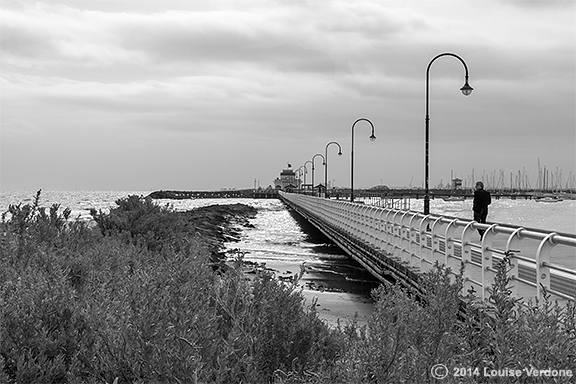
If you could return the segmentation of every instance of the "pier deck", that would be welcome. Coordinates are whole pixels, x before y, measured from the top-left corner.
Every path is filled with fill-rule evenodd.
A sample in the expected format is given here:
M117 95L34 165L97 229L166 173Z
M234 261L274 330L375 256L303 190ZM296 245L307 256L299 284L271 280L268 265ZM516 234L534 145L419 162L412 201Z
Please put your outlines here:
M481 298L487 298L496 273L496 266L505 256L509 257L511 268L510 272L512 295L525 299L543 299L546 294L559 301L574 300L576 293L576 235L551 232L500 224L480 224L469 220L425 214L408 210L392 209L300 194L280 192L280 198L324 233L382 282L399 281L406 285L418 287L419 275L431 269L435 262L448 266L457 273L463 267L465 290L473 289ZM478 232L478 228L486 231L481 240Z

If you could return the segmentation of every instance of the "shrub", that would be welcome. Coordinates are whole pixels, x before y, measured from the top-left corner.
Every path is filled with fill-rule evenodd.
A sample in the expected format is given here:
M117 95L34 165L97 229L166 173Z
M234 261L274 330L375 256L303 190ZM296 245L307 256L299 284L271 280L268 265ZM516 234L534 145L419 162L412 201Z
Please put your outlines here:
M277 370L309 371L334 352L334 344L327 329L313 311L303 312L303 298L295 285L280 283L263 270L250 284L241 273L241 261L231 268L212 271L210 243L196 233L197 225L188 217L154 206L145 199L133 197L120 201L119 207L108 214L94 213L98 225L93 228L73 224L57 207L44 216L38 205L38 195L33 205L16 205L10 219L3 218L0 230L2 236L0 262L0 378L5 382L32 383L66 383L209 382L214 383L247 382L260 383L269 382ZM226 214L218 213L219 220L224 220Z
M469 304L466 320L461 325L460 331L465 341L463 349L457 359L458 365L485 368L489 370L507 369L522 370L533 368L538 370L543 369L570 370L576 375L576 313L574 300L562 306L558 303L551 303L549 294L545 294L543 301L525 301L513 297L508 274L511 268L508 254L499 264L494 283L489 289L489 297L486 303L476 298ZM556 382L570 382L573 378L557 378ZM550 378L543 377L533 382L546 382ZM488 379L479 378L479 382L488 382Z
M175 213L170 211L168 206L161 207L154 203L151 198L145 198L133 195L124 198L118 199L116 203L118 207L111 209L109 213L105 213L91 209L90 213L104 236L117 236L125 239L134 244L141 244L154 251L160 250L166 245L175 240L175 235L183 232L180 217Z
M400 286L380 286L373 294L376 302L373 313L368 323L367 329L348 329L343 332L346 337L343 353L339 358L330 381L352 383L384 383L391 382L422 383L429 382L430 367L440 360L451 355L459 342L459 338L453 338L459 307L459 291L462 285L460 281L451 282L449 269L436 265L433 270L424 274L421 281L425 294L420 301L416 299L416 292Z
M221 383L239 382L260 383L432 383L430 368L438 362L453 367L500 369L569 369L576 373L576 307L573 301L562 307L545 296L542 302L523 302L511 296L508 257L500 264L487 302L469 296L462 316L461 278L451 278L450 269L437 265L420 279L423 294L398 286L382 286L373 293L376 303L368 325L361 328L354 322L331 329L319 320L313 306L303 308L304 299L296 282L278 282L270 272L261 271L249 282L243 274L241 256L228 268L213 269L213 244L227 235L213 229L228 220L225 208L180 215L140 197L131 197L119 201L119 207L108 214L94 212L96 228L70 221L68 212L55 205L47 212L39 206L39 193L31 205L12 205L0 224L0 383L124 383L165 382ZM448 376L443 383L493 382L497 380L480 376L459 378ZM574 378L555 378L560 384ZM528 382L525 375L516 382ZM545 377L530 382L545 382ZM229 212L239 212L236 206Z
M341 342L339 352L334 364L318 370L316 376L292 375L282 378L282 383L432 383L437 381L431 375L431 368L436 364L444 364L448 369L448 376L441 381L445 383L512 382L548 383L551 377L528 377L526 369L551 369L576 371L576 307L573 301L566 304L551 303L548 296L541 302L524 302L511 296L509 273L509 260L507 256L499 265L495 280L489 291L491 297L485 302L477 298L460 296L462 284L459 278L451 282L448 269L436 265L433 270L423 275L421 281L425 294L417 300L415 293L400 286L382 286L374 292L376 303L367 328L359 328L353 323L332 331ZM485 369L520 369L524 374L520 377L484 377ZM455 367L472 368L472 375L465 377L452 377ZM554 383L571 383L575 377L554 377Z

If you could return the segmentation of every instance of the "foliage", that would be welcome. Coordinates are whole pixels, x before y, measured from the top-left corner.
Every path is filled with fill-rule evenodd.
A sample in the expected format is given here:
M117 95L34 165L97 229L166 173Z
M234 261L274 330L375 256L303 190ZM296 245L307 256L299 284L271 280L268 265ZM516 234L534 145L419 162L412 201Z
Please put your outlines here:
M102 234L106 236L118 236L134 244L141 244L152 250L161 250L164 246L173 244L176 240L178 234L182 234L184 228L182 224L181 216L170 211L169 207L156 205L150 197L144 198L133 195L116 200L117 207L113 209L108 213L91 209L91 214L100 229Z
M476 297L461 297L462 282L460 278L450 280L448 268L437 265L420 279L425 294L417 299L415 292L400 286L381 287L374 292L376 303L368 328L358 328L354 323L334 330L340 335L341 345L340 351L333 365L324 367L313 376L294 375L283 378L282 383L491 383L495 382L510 383L571 383L575 377L529 377L526 370L569 370L576 375L576 307L573 301L564 304L552 303L547 295L543 302L525 302L513 297L509 279L510 263L508 255L499 265L494 283L489 290L489 299L485 302ZM492 377L484 371L520 370L522 375L515 377ZM448 376L441 380L433 378L431 368L436 364L445 364ZM471 368L465 376L457 377L452 374L459 368Z
M451 282L449 270L436 265L435 270L422 275L422 286L425 293L421 300L416 300L416 292L398 285L388 287L382 286L374 292L375 304L374 312L366 329L360 329L358 333L353 329L349 329L344 332L346 339L345 354L341 355L329 380L333 382L360 383L423 383L430 382L430 367L453 353L460 341L458 337L454 337L458 311L460 305L458 293L462 285L460 279L456 283Z
M70 219L70 212L54 205L48 211L40 206L40 192L31 204L10 206L0 225L0 383L269 383L435 383L430 370L433 365L495 369L554 368L576 370L576 305L552 303L547 295L542 302L522 302L512 296L508 257L500 264L487 301L461 295L462 279L453 277L448 268L438 265L420 277L421 293L397 285L381 287L374 292L374 312L366 327L354 322L329 329L314 312L315 302L307 309L296 281L280 283L270 272L260 271L250 282L243 276L241 255L228 268L213 270L211 256L214 238L207 238L219 225L205 223L226 219L221 207L216 213L177 214L146 199L132 196L118 201L118 207L109 213L93 212L95 227ZM457 378L449 375L442 383L500 382L495 378L478 376ZM501 382L547 382L543 379L507 378ZM568 382L569 378L557 378L556 382Z
M301 371L312 368L336 347L328 330L312 311L303 311L303 297L294 284L280 283L267 272L260 272L250 284L241 273L241 261L229 269L214 271L210 262L210 251L204 238L195 234L197 228L181 215L174 215L166 208L155 207L145 199L130 197L119 202L119 207L108 215L96 212L97 226L91 228L68 220L69 214L56 208L45 215L39 207L39 193L32 205L11 206L1 223L0 266L0 377L4 383L79 383L202 382L219 383L242 382L268 382L276 370Z
M535 301L526 302L512 296L511 281L509 274L511 268L509 254L499 263L493 285L489 289L489 299L485 302L475 298L468 304L466 321L461 324L460 333L464 335L463 349L457 357L458 366L484 367L489 370L498 370L509 369L521 371L532 368L538 370L544 369L571 370L576 376L576 306L573 300L563 305L557 302L551 303L549 294L545 294L543 302ZM526 372L521 378L507 378L507 382L525 382L526 376ZM574 378L558 378L555 382L571 382ZM531 382L548 382L550 378L544 377ZM479 377L475 382L490 382L487 378Z

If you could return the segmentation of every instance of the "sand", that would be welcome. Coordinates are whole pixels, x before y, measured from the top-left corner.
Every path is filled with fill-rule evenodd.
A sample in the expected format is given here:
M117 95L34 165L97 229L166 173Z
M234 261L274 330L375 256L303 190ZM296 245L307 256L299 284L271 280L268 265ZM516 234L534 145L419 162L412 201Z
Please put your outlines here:
M357 313L357 324L361 326L366 324L373 310L373 303L371 299L364 294L353 293L342 290L337 287L338 283L333 280L330 281L330 287L322 285L312 274L305 272L298 283L302 290L306 306L312 305L314 299L316 299L316 310L320 319L324 320L328 325L336 327L339 319L341 326L351 322ZM272 271L281 279L287 279L300 272L300 266L285 262L279 261L266 261L266 268Z

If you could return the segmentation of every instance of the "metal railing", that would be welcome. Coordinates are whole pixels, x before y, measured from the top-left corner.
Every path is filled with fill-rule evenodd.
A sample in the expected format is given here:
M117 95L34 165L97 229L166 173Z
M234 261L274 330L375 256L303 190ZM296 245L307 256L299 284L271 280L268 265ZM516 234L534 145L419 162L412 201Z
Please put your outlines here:
M502 224L483 224L459 218L423 214L415 211L394 209L298 194L279 192L282 198L304 210L317 221L335 229L344 236L352 237L374 249L382 251L389 257L394 258L418 273L430 270L436 261L450 267L455 274L462 270L465 290L473 289L479 297L488 298L488 289L493 283L497 264L506 254L510 255L511 269L510 274L512 295L526 299L543 298L546 291L556 300L574 300L576 293L576 235L562 234ZM481 240L477 229L486 230Z

